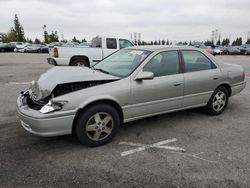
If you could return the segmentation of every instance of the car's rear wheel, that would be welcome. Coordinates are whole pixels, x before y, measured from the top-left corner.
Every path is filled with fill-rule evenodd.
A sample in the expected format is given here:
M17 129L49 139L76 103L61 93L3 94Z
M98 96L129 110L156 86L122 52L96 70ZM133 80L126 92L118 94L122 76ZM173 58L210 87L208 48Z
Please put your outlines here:
M72 61L70 65L73 66L87 66L88 68L89 64L86 60L82 59L76 59Z
M107 104L103 103L99 103L89 107L81 113L76 123L76 135L80 142L85 145L93 147L103 145L109 142L110 142L117 132L119 128L120 124L120 118L118 113L114 108Z
M214 92L206 106L208 113L212 115L218 115L222 113L225 109L228 103L229 97L228 91L225 87L221 86L222 87L218 87Z

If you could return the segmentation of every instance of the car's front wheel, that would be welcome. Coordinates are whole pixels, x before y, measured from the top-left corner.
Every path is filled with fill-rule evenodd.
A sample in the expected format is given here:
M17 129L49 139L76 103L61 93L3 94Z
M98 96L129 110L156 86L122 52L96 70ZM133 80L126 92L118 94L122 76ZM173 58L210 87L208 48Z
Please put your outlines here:
M85 145L93 147L103 145L107 143L112 140L113 136L114 137L118 130L120 125L120 118L118 113L114 108L107 104L103 103L98 103L100 104L96 104L89 107L81 113L76 123L76 135L80 142Z
M222 113L225 109L228 103L229 98L229 94L227 89L225 87L221 86L222 87L218 87L214 92L206 106L208 113L212 115L218 115Z

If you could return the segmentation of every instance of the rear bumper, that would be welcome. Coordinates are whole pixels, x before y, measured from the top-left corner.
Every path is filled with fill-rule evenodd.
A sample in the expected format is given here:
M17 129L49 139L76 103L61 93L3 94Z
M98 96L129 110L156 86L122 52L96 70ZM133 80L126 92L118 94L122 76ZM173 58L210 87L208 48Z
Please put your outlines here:
M47 58L47 62L52 65L57 66L57 62L52 58Z
M18 115L20 119L22 127L27 131L33 134L40 136L57 136L62 135L71 134L74 117L74 114L70 114L67 112L60 112L57 116L56 112L51 114L43 114L36 110L31 109L25 102L25 98L20 94L17 100L17 109Z
M246 81L239 83L232 86L231 89L232 91L231 96L235 95L236 94L241 92L246 86Z

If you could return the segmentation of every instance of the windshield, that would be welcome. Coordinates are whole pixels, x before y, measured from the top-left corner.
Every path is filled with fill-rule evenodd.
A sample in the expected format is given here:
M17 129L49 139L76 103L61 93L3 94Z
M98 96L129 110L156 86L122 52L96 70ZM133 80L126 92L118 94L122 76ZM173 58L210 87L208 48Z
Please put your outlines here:
M151 52L150 51L129 49L125 49L117 52L111 55L93 67L95 69L103 72L109 74L120 77L126 77L132 73L141 63Z

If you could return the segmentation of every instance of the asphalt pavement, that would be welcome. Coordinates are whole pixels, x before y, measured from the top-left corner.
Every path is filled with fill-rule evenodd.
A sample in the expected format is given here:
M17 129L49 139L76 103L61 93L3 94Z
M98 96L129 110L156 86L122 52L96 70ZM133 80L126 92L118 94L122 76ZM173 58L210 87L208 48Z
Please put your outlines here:
M210 187L214 188L229 187L250 187L250 88L249 83L244 91L230 99L227 109L220 116L210 116L200 109L188 110L149 118L122 125L118 134L111 143L101 147L91 148L81 145L72 135L47 138L37 137L25 131L21 126L16 113L16 102L17 96L21 90L26 90L29 86L30 81L38 78L41 74L53 66L46 63L47 54L26 54L0 53L0 183L0 187L92 187L128 187ZM250 82L250 56L218 56L218 58L230 63L240 64L246 69L246 81Z

